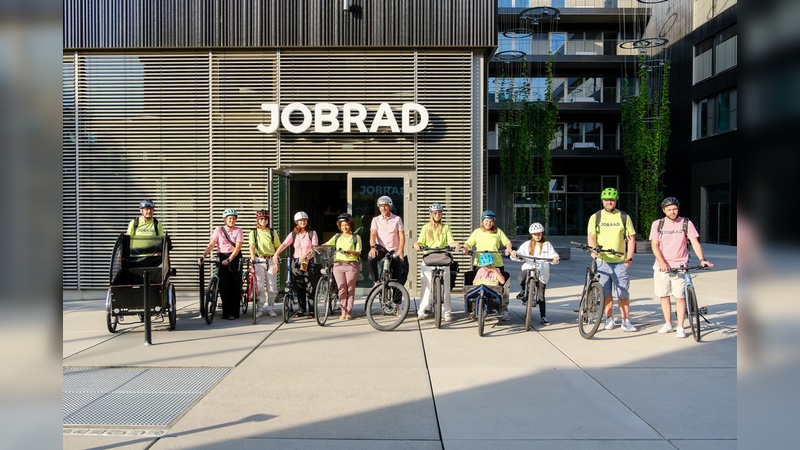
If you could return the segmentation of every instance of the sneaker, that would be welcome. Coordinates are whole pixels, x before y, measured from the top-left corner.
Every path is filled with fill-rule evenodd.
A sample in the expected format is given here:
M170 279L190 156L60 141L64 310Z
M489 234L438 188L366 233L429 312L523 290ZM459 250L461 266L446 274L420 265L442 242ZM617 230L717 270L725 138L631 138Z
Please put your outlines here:
M417 320L422 320L427 319L428 315L429 314L423 313L417 316Z
M637 331L636 327L634 327L630 322L628 318L622 320L621 326L624 332L633 332Z
M676 336L679 338L686 338L686 334L684 328L682 327L677 327L676 332Z
M660 334L665 334L669 333L673 331L673 328L671 324L667 323L665 323L658 331L657 333Z
M256 318L259 318L263 316L264 312L264 310L263 309L259 309L256 314Z
M549 325L550 323L548 319L544 316L542 316L541 319L541 324L544 325Z
M448 323L452 322L452 317L449 315L445 315L444 320L444 322Z
M604 329L606 330L610 330L614 328L615 326L616 325L613 317L608 317L605 322L605 326Z
M517 295L516 298L520 300L524 300L525 298L525 293L524 291L520 291Z
M506 310L502 312L501 321L506 321L510 320L510 315L509 311Z
M469 319L471 320L475 320L476 318L475 312L474 311L470 311L468 315Z
M271 317L276 317L276 313L273 309L269 309L268 311L268 315Z

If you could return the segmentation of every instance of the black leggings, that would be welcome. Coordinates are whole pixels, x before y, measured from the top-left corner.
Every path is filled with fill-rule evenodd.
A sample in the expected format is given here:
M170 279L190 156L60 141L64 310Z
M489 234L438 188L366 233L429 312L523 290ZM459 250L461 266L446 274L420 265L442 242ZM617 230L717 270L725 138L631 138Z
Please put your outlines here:
M540 316L545 316L546 312L545 293L546 285L541 279L537 279L537 291L538 303L540 311ZM522 290L525 291L525 284L530 271L530 269L525 269L519 274L518 278L518 282Z
M219 292L222 302L222 314L224 318L233 317L238 318L240 311L240 302L242 294L242 283L241 252L233 261L226 265L219 265ZM219 253L218 256L221 261L228 258L230 254Z

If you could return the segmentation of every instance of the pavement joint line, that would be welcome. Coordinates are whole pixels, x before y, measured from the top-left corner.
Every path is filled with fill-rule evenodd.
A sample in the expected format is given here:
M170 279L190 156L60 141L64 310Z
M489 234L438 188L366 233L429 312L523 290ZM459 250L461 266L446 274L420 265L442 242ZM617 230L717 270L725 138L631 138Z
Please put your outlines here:
M415 317L418 334L422 345L422 355L424 360L426 372L427 373L434 415L436 419L436 425L440 443L444 450L444 441L440 424L441 422L436 402L436 396L434 390L432 378L428 361L428 357L425 345L424 335L422 331L422 321L418 320ZM418 315L419 305L418 298L414 298L415 307Z

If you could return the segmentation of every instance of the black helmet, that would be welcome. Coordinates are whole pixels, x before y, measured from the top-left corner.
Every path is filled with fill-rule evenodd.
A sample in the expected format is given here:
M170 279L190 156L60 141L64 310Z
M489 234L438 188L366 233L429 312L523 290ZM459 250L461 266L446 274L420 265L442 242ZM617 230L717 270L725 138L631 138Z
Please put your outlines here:
M661 205L660 205L662 210L667 207L671 205L681 206L679 200L675 197L667 197L662 200Z
M143 199L145 200L141 200L139 204L139 209L146 208L146 207L153 208L154 208L154 203L153 201L148 199Z
M337 216L337 223L343 221L352 221L352 216L348 213L342 213Z

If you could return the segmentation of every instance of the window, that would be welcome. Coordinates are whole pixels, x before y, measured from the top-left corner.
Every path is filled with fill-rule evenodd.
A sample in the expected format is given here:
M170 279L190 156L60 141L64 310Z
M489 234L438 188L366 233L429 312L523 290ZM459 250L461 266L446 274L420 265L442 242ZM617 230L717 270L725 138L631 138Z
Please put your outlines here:
M709 98L703 99L695 103L695 109L694 114L696 118L694 138L698 139L738 129L737 112L737 91L733 90L720 93Z
M554 55L564 55L566 51L566 33L550 33L550 53Z
M694 49L694 61L693 65L694 75L694 83L697 83L720 73L737 65L737 59L738 43L735 25L725 29L711 38L705 40L696 45Z

